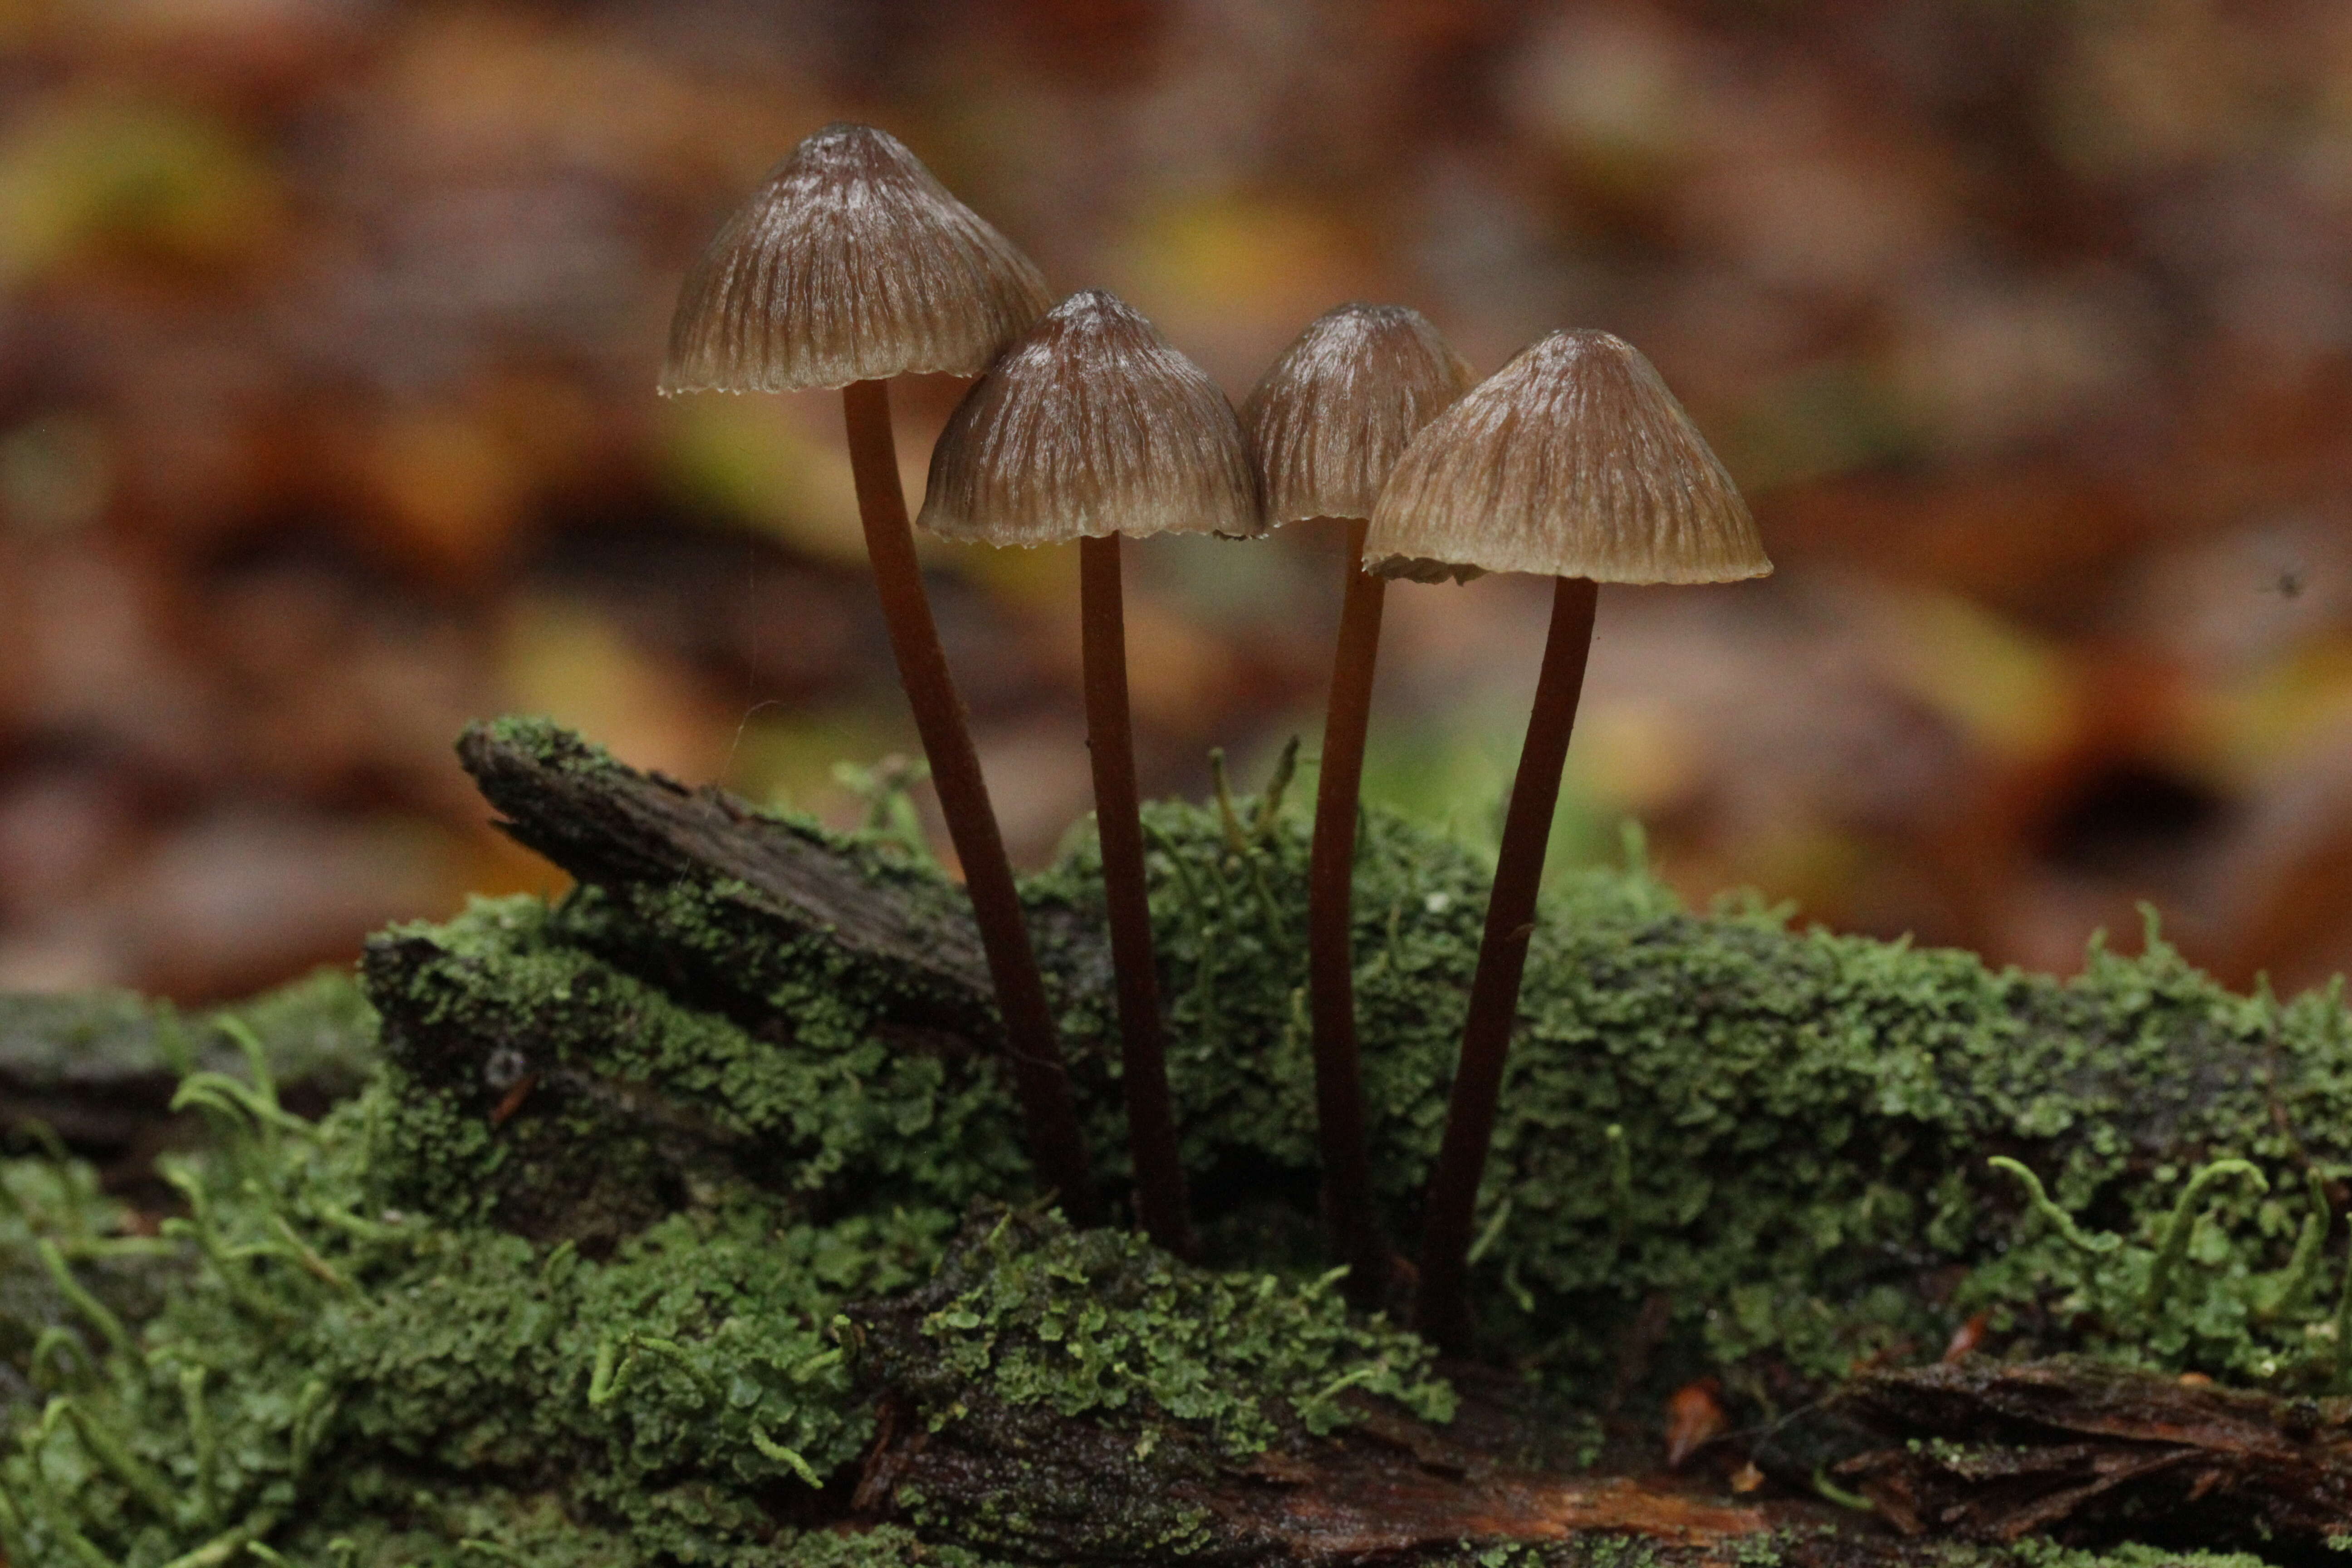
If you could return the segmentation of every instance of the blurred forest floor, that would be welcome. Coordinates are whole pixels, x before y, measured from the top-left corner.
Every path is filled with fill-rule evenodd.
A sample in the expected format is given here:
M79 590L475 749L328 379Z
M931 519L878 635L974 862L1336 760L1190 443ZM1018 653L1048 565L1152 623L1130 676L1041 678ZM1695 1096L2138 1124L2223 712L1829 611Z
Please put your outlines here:
M2339 0L1848 0L1521 5L1432 0L635 0L539 5L339 0L0 0L0 988L131 984L189 999L235 994L352 952L373 926L552 878L491 834L449 747L469 716L548 711L640 764L856 821L860 773L914 746L863 572L834 399L653 396L677 279L721 217L803 134L841 116L893 129L1068 289L1118 289L1239 396L1307 318L1348 298L1419 305L1485 373L1554 325L1606 326L1650 353L1743 482L1781 570L1762 585L1608 592L1559 832L1563 859L1616 855L1622 820L1646 824L1654 863L1696 901L1746 884L1817 921L2069 972L2095 928L2134 948L2146 900L2189 953L2233 984L2312 984L2352 962L2352 16ZM1200 794L1216 745L1254 786L1287 735L1315 739L1338 598L1338 540L1307 525L1255 545L1171 541L1136 551L1129 624L1147 790ZM1540 584L1496 579L1392 593L1369 793L1488 834L1513 764L1545 613ZM936 549L936 595L1015 854L1039 861L1087 807L1071 556ZM959 385L901 386L909 489Z

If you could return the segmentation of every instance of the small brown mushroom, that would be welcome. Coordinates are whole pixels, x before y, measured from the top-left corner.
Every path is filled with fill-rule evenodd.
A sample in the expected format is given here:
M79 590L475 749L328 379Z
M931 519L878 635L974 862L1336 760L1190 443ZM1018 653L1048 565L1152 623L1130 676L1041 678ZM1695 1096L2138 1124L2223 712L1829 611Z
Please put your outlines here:
M1241 418L1276 522L1325 517L1348 521L1344 595L1319 775L1309 873L1309 997L1314 1041L1325 1218L1337 1255L1349 1265L1349 1294L1368 1306L1383 1295L1393 1263L1377 1220L1370 1184L1353 999L1352 876L1360 788L1386 579L1360 566L1370 517L1391 469L1420 430L1469 387L1470 371L1425 317L1405 307L1350 303L1319 316L1276 360L1244 405Z
M1079 540L1084 689L1122 1042L1122 1073L1140 1221L1155 1243L1182 1257L1194 1250L1170 1093L1147 889L1126 670L1120 539L1185 531L1245 536L1265 531L1263 506L1233 409L1213 384L1138 313L1108 293L1089 290L1066 299L1011 345L956 408L934 450L920 525L945 537L1009 546Z
M921 582L898 470L886 379L908 373L977 374L1046 307L1049 297L1035 266L955 197L893 136L867 126L837 122L804 140L722 229L683 282L660 389L665 393L842 388L852 467L865 535L888 633L980 929L1007 1037L1008 1057L1036 1163L1073 1220L1088 1225L1097 1217L1068 1077L986 785Z
M661 392L828 390L912 374L978 374L1047 308L1051 297L1040 272L1015 247L959 200L897 138L873 127L840 121L814 132L769 174L757 193L728 220L681 285Z
M1770 572L1753 520L1727 474L1649 362L1631 345L1603 331L1557 331L1530 347L1423 430L1391 473L1368 534L1365 561L1378 571L1425 579L1479 571L1526 572L1555 576L1554 605L1528 728L1507 811L1440 1154L1426 1198L1415 1324L1437 1342L1458 1350L1467 1338L1466 1255L1535 915L1545 854L1591 641L1598 583L1713 583L1759 576Z

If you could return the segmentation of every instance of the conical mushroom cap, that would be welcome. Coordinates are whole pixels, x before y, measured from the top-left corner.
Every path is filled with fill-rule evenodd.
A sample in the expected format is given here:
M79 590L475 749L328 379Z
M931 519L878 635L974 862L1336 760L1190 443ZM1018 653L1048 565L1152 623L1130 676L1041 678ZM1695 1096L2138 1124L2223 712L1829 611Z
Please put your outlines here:
M846 122L829 125L803 141L722 228L681 285L661 392L824 389L911 373L978 374L1051 302L1041 274L1008 240L953 196L902 143L883 131Z
M954 409L933 451L919 525L948 538L1028 547L1083 537L1188 532L1254 535L1266 528L1255 478L1234 409L1207 374L1168 343L1145 318L1108 292L1092 289L1064 300L1012 344Z
M1733 581L1770 572L1753 518L1723 467L1645 356L1613 334L1583 330L1556 331L1528 349L1430 424L1399 460L1375 510L1363 559L1368 569L1425 580L1485 571L1515 572L1633 584L1686 584Z
M1269 517L1278 523L1315 517L1369 519L1391 470L1419 430L1467 390L1473 379L1469 368L1423 314L1402 306L1349 303L1332 310L1312 322L1273 364L1243 405L1241 421L1265 489Z

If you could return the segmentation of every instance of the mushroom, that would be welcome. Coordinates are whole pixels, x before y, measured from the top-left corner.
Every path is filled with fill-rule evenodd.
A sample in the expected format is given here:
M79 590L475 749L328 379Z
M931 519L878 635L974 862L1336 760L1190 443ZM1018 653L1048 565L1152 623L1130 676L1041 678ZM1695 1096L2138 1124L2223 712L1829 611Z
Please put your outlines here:
M886 381L913 372L977 375L1050 301L1040 272L991 226L958 201L899 141L873 127L836 122L805 139L723 227L683 282L660 391L772 391L840 387L860 516L888 634L982 935L1034 1157L1070 1217L1083 1226L1097 1218L1084 1145L1053 1019L978 758L922 585L898 469Z
M1415 1326L1441 1344L1459 1350L1468 1334L1465 1259L1513 1024L1562 767L1583 679L1599 583L1684 584L1736 581L1770 572L1752 517L1727 474L1650 363L1632 346L1605 331L1556 331L1525 351L1423 430L1392 472L1368 533L1365 560L1375 571L1428 580L1493 571L1549 574L1557 579L1548 638L1522 755L1510 797L1440 1154L1426 1197Z
M1085 699L1122 1043L1122 1075L1140 1220L1154 1242L1181 1256L1193 1250L1167 1076L1129 717L1123 621L1120 539L1173 531L1251 536L1265 529L1258 489L1233 409L1218 388L1139 314L1108 292L1087 290L1063 301L1009 347L953 412L934 450L920 525L945 537L1003 546L1079 541Z
M1348 521L1344 595L1320 768L1309 869L1309 982L1325 1216L1336 1255L1349 1265L1349 1294L1361 1305L1380 1300L1394 1269L1373 1205L1354 1017L1352 935L1352 878L1360 787L1386 580L1360 567L1370 517L1390 471L1413 437L1471 384L1469 368L1421 313L1401 306L1349 303L1318 317L1278 358L1244 404L1241 417L1275 523L1322 517Z

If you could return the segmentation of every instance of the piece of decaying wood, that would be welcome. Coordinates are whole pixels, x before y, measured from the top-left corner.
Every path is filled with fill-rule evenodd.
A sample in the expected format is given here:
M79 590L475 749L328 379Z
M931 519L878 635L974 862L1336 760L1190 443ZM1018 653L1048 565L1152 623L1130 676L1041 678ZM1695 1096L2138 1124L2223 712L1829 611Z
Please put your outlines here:
M1909 1533L2004 1542L2062 1528L2074 1534L2158 1530L2169 1538L2231 1542L2273 1540L2316 1544L2352 1530L2352 1398L2284 1397L2074 1358L2011 1365L1976 1355L1943 1364L1872 1373L1855 1380L1832 1402L1835 1414L1885 1442L1831 1467L1838 1481L1869 1498L1887 1519Z
M821 934L840 944L879 974L955 1012L993 1013L987 968L969 908L952 887L928 876L877 874L815 832L759 811L716 787L689 788L662 775L628 769L557 726L530 721L470 725L457 744L460 760L488 802L501 813L499 829L582 881L612 889L691 885L751 926L782 939Z
M856 1496L870 1517L891 1517L897 1495L920 1496L925 1512L959 1535L958 1521L984 1518L1010 1496L1023 1500L1022 1555L1076 1564L1151 1561L1137 1542L1181 1519L1186 1559L1236 1563L1403 1562L1476 1544L1558 1542L1585 1534L1639 1538L1672 1563L1732 1563L1745 1542L1790 1525L1846 1525L1840 1560L1863 1565L1907 1562L1906 1543L1867 1521L1803 1502L1746 1507L1622 1477L1563 1475L1512 1470L1466 1457L1457 1464L1357 1434L1265 1454L1240 1466L1193 1467L1138 1458L1134 1437L1087 1423L1031 1413L1013 1441L976 1442L961 1421L935 1434L919 1418L901 1411L869 1461Z

